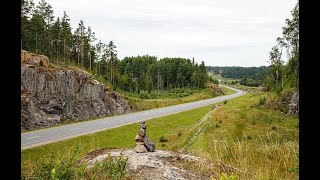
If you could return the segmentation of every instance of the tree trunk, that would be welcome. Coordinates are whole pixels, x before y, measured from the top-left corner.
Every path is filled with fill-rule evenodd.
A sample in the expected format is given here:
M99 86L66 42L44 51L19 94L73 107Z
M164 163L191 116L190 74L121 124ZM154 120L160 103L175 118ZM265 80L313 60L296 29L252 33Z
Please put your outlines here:
M282 74L282 90L284 90L284 89L283 76Z
M89 64L90 62L89 67L90 73L91 71L91 65L92 67L91 63L92 64L91 60L92 62L91 57L91 48L89 48L89 62L90 60Z
M66 47L65 49L66 45L66 39L64 37L64 54L63 52L64 63L66 63L65 60L65 55Z
M36 29L36 47L35 45L36 55L37 53L37 27Z
M78 62L78 67L80 63L79 61L80 59L80 54L79 53L80 49L79 40L79 35L77 38L77 50L78 58L77 56Z
M84 62L83 58L84 54L83 49L83 30L81 26L81 37L80 46L81 58L81 62L83 68L84 66Z

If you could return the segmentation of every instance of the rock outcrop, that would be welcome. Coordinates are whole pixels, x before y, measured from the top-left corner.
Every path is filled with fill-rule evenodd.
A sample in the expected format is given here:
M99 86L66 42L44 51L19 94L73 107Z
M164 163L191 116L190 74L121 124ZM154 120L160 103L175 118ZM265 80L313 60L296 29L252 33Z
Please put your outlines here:
M30 64L38 66L43 66L47 68L48 68L49 62L49 58L47 56L34 54L24 50L21 50L21 64Z
M299 92L297 92L293 94L290 102L289 107L288 114L298 114L299 112Z
M79 120L115 114L123 114L131 111L132 106L115 92L97 81L91 78L92 75L76 70L39 67L35 65L23 64L21 66L21 130L29 130L38 127L46 127L58 124L66 120Z
M117 158L121 155L124 157L129 158L126 165L127 177L129 179L146 179L150 180L157 179L161 180L192 179L212 179L198 172L185 169L178 165L184 163L194 163L205 162L205 160L199 157L168 151L156 150L155 152L137 153L132 149L114 149L109 151L108 151L97 154L93 156L88 155L81 159L81 162L88 162L88 168L90 168L96 163L105 159L110 155L112 157Z

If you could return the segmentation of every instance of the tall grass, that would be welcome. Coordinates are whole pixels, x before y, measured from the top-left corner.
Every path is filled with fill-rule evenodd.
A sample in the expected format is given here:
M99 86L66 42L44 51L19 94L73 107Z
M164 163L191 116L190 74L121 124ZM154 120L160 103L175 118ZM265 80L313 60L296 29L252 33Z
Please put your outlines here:
M208 159L214 162L220 162L231 167L240 179L247 179L246 175L250 175L250 179L297 179L299 176L299 130L296 126L298 123L298 118L294 116L286 116L277 111L265 109L260 100L265 97L258 95L248 95L238 98L237 101L232 100L227 104L218 109L211 117L210 121L212 125L216 125L218 120L221 120L220 128L213 128L208 131L204 131L201 137L200 136L191 149L194 154ZM261 104L259 107L253 106L251 104ZM228 176L233 176L229 172ZM219 177L224 176L220 173Z
M37 162L28 160L27 165L25 165L21 175L21 179L42 179L55 180L59 179L64 180L79 179L124 179L126 174L125 168L127 163L127 158L120 156L117 158L112 158L109 153L109 157L97 163L91 168L87 168L87 164L84 162L78 162L77 157L80 151L80 146L76 146L69 149L69 151L62 154L51 152L52 155L51 158L44 158Z

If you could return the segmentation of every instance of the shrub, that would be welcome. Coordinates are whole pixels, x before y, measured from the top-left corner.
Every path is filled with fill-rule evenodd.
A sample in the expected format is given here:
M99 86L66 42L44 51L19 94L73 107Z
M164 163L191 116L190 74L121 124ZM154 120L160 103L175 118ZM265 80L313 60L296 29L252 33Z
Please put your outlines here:
M78 163L76 158L78 157L80 150L79 145L73 149L71 153L66 153L62 155L55 156L54 154L48 159L43 159L37 164L30 162L30 168L23 170L21 174L21 179L52 179L50 180L65 179L67 180L72 179L88 179L86 178L95 179L123 179L125 176L125 167L127 163L127 158L123 158L121 154L117 159L114 159L109 155L107 159L95 164L92 168L88 169L86 163Z
M168 140L163 136L162 136L159 138L159 142L167 142Z
M227 104L227 100L226 101L225 99L224 104Z
M111 154L108 154L108 157L100 162L95 164L95 165L93 168L89 170L88 175L90 178L97 179L122 179L125 177L126 173L125 169L127 162L128 159L123 157L121 154L118 158L114 158L109 155Z
M260 97L259 100L258 105L262 106L263 105L266 103L266 97L264 96L262 97Z

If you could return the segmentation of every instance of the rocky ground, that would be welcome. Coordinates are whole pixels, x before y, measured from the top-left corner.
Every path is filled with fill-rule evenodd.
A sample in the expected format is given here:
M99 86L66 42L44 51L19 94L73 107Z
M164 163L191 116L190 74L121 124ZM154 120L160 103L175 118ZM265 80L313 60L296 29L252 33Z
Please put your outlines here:
M185 179L210 179L209 175L201 174L196 171L192 171L181 167L179 164L192 163L198 163L206 161L199 157L169 151L157 150L154 152L138 153L133 149L103 149L101 150L94 151L84 156L80 161L88 163L88 168L92 167L96 163L108 157L109 153L113 157L119 157L121 152L122 156L129 158L128 159L126 167L127 175L126 179L148 179L152 180L157 179L161 180L164 179L168 180Z

